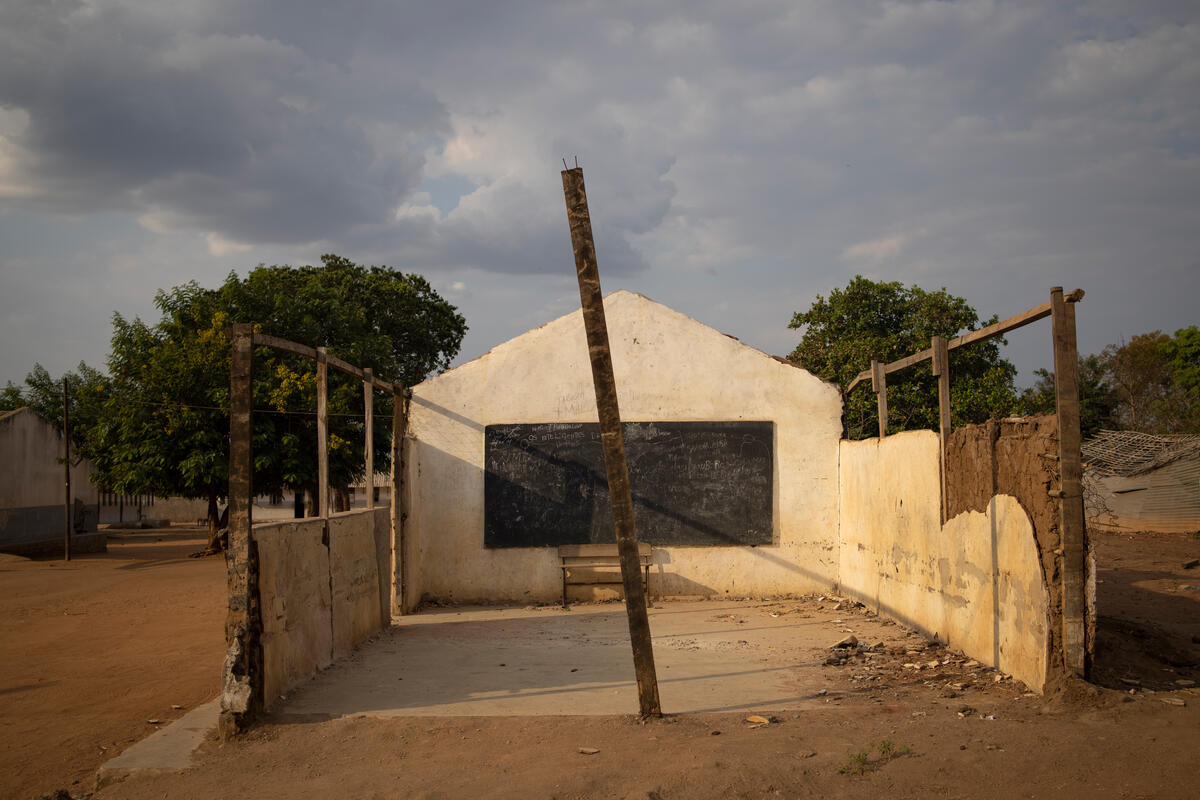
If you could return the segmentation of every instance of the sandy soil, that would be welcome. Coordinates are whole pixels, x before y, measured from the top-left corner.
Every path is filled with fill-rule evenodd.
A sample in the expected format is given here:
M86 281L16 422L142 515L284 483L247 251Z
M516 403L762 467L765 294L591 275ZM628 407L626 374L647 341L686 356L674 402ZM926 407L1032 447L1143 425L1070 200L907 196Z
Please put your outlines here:
M1200 797L1200 688L1200 568L1183 569L1184 562L1200 557L1200 539L1186 536L1097 534L1099 631L1094 684L1068 683L1042 697L898 628L878 648L817 666L823 688L804 709L767 714L770 723L747 722L745 712L677 716L642 724L632 717L529 717L273 718L236 743L205 745L195 770L134 777L99 791L97 798L225 797L551 797L570 798L865 797ZM0 563L5 651L24 656L5 659L0 679L3 743L0 766L5 796L30 797L60 786L85 797L90 774L114 749L148 731L147 718L169 719L212 695L219 666L223 584L220 560L179 560L182 543L157 543L164 557L154 561L151 544L130 543L101 558L50 567L50 563ZM870 627L866 609L811 599L756 606L757 612L835 615L850 627ZM88 620L63 614L83 608Z
M187 555L205 546L200 528L168 530L124 531L108 540L108 554L82 555L69 562L0 557L0 797L30 798L62 787L78 794L91 787L97 767L158 727L147 720L170 721L217 694L224 644L225 576L222 558L189 559Z

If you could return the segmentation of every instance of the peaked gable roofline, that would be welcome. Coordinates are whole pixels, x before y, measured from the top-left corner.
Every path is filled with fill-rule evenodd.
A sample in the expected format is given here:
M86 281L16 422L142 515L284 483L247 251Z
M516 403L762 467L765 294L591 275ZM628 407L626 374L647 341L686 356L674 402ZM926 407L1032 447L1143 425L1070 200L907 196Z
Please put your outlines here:
M782 357L769 354L759 349L746 344L737 337L720 331L641 293L625 289L617 289L604 296L606 312L611 301L624 302L628 297L651 305L696 326L703 328L715 334L731 339L741 347L753 354L778 362L799 370L827 384L832 384ZM554 325L562 323L570 317L582 315L582 309L577 308L569 312L498 344L479 356L425 380L421 383L433 381L444 375L457 371L485 358L530 334Z

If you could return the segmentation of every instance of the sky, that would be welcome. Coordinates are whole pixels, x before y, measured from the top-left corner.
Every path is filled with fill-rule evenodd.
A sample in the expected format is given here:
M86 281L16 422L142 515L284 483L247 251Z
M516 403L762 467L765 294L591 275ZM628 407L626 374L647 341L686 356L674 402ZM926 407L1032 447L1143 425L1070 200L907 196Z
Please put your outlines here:
M1194 0L1051 2L811 0L716 2L406 2L402 0L5 0L0 5L0 380L20 381L37 361L56 376L80 362L105 364L113 312L155 320L154 292L192 280L209 287L259 264L317 264L324 252L422 274L464 314L470 327L458 363L579 307L560 173L563 158L584 167L603 291L634 290L771 354L786 355L800 341L791 316L858 275L960 294L984 316L1012 316L1045 301L1054 285L1087 290L1077 310L1080 352L1089 353L1147 331L1200 324L1200 11ZM1026 385L1053 359L1048 321L1011 334L1006 351Z

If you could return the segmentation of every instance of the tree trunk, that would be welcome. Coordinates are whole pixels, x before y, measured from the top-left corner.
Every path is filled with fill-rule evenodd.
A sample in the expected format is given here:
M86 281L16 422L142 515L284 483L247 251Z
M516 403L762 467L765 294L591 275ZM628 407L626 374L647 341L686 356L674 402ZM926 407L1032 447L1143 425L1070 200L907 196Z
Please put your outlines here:
M217 492L215 488L209 488L207 517L208 523L208 551L214 553L223 551L223 538L221 534L222 526L221 519L218 513Z

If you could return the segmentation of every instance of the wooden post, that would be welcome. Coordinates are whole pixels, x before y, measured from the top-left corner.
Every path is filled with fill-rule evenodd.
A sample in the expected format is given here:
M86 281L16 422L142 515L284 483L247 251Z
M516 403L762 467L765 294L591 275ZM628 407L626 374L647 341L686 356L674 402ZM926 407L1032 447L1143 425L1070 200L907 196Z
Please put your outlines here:
M884 438L887 434L888 411L887 404L886 374L885 365L874 359L871 362L871 370L872 388L877 395L879 438Z
M373 438L373 371L369 368L363 368L363 382L365 421L365 437L366 509L374 509L374 461Z
M1077 347L1074 304L1064 300L1062 287L1052 287L1051 297L1056 398L1059 444L1061 548L1063 552L1062 583L1063 639L1064 666L1070 674L1086 677L1087 665L1086 537L1082 490L1082 470Z
M69 416L68 405L68 379L64 376L62 380L63 402L64 481L65 491L64 506L64 561L71 561L70 542L72 528L72 507L70 461Z
M946 455L951 426L950 384L947 339L935 335L931 340L932 358L932 375L938 378L939 418L939 452L941 495L941 522L946 523L948 514L948 503L946 479Z
M317 347L317 419L318 483L318 516L327 520L329 516L328 436L328 420L327 351L325 347Z
M229 603L226 625L228 650L222 672L220 732L225 739L243 730L262 705L263 675L262 670L261 625L257 551L252 538L252 382L253 333L251 324L235 324L231 329L232 349L230 387L229 506L227 568Z
M563 186L580 291L582 310L590 356L600 424L606 471L620 561L639 697L641 716L662 716L646 604L645 589L642 580L630 485L622 435L616 387L582 169L577 167L562 171Z
M393 557L393 614L400 616L406 614L409 584L407 574L408 561L405 546L404 528L406 519L405 486L404 440L407 418L407 403L404 388L397 383L393 396L393 432L391 446L391 506Z

